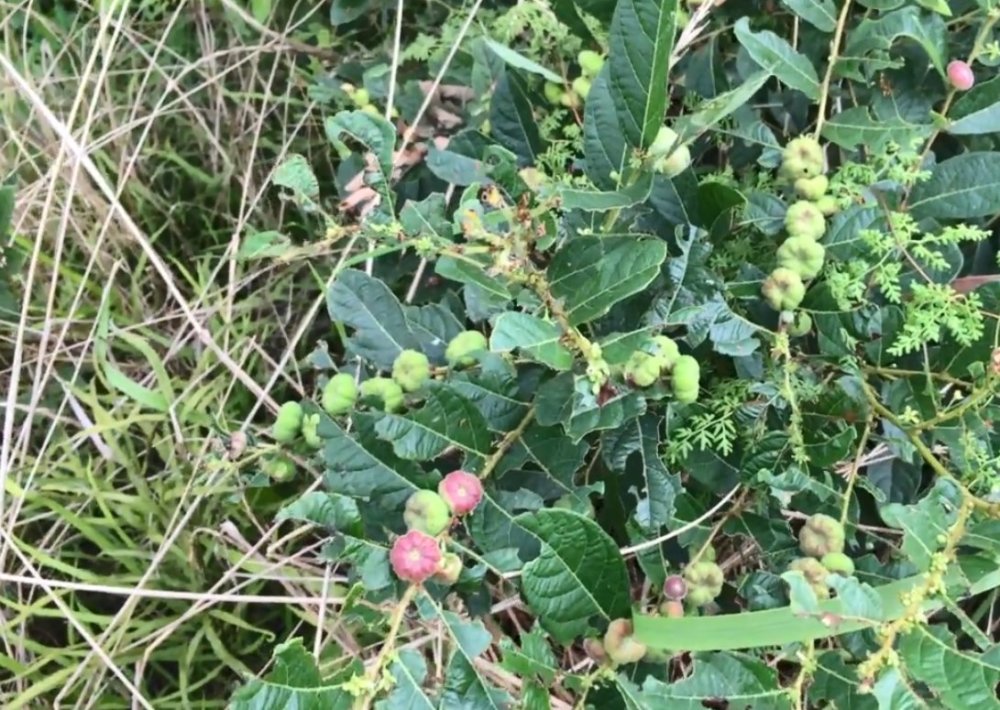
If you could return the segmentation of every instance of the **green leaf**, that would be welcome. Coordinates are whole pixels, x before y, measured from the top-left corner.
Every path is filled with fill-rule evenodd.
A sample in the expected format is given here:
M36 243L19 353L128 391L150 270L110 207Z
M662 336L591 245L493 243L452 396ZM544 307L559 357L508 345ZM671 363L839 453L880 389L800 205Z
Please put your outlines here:
M426 606L433 606L453 642L453 651L446 668L440 708L444 710L451 708L493 708L500 710L509 706L510 699L507 693L491 685L476 668L475 661L492 644L492 637L481 621L466 621L453 612L440 609L427 597Z
M389 550L384 546L359 537L338 534L334 536L328 544L323 547L322 558L329 562L349 567L351 581L360 579L363 588L368 591L377 591L385 589L398 582L398 578L391 574L388 554Z
M541 542L541 554L524 566L521 579L524 598L538 616L540 622L556 641L566 643L588 631L591 617L598 616L608 621L627 615L629 610L629 584L624 562L615 543L597 524L585 517L569 511L552 509L518 516L515 520L516 524L536 535Z
M377 703L376 707L380 710L417 710L421 709L436 710L437 704L426 693L424 686L428 673L425 660L422 654L412 649L402 649L398 653L395 661L391 664L389 671L395 682L395 688L386 699Z
M446 182L452 183L458 186L465 186L488 181L489 177L482 162L471 157L447 150L441 150L431 145L428 151L425 162L429 170L437 177Z
M663 447L661 439L662 420L651 414L647 414L630 422L616 433L619 438L627 434L634 442L634 449L630 454L636 455L638 472L641 488L635 490L637 501L635 508L635 520L646 533L654 533L672 521L674 513L674 500L681 491L681 484L678 476L668 471L659 453Z
M559 496L573 491L574 476L583 468L584 460L589 448L586 442L571 440L559 426L542 426L532 423L513 447L504 461L505 467L520 466L527 460L533 461L559 492Z
M956 220L990 216L1000 212L1000 152L969 152L948 159L932 167L930 179L919 183L912 190L909 201L910 212L917 218L955 219Z
M618 124L627 144L635 148L648 148L655 138L664 119L666 111L668 73L676 28L678 0L618 0L609 33L609 54L608 59L610 96L618 110Z
M863 695L859 690L856 668L849 667L837 651L826 651L817 658L817 670L809 690L809 700L815 703L826 701L830 707L835 707L839 710L876 710L878 703L869 695Z
M562 84L563 80L559 75L513 49L501 43L485 37L482 42L509 66L539 75L551 82Z
M328 139L339 151L347 147L344 143L345 137L355 141L371 150L375 156L384 179L390 176L392 172L394 150L397 136L395 127L383 117L360 110L341 112L327 119L325 123L325 132Z
M435 272L440 276L460 283L473 284L494 298L499 305L507 302L513 297L506 285L500 280L486 273L487 264L480 267L464 259L461 260L445 256L436 261Z
M6 246L6 239L8 235L12 224L16 195L16 190L13 184L3 182L0 186L0 257L3 257L3 250Z
M951 122L946 130L953 135L976 135L1000 132L1000 77L985 82L977 85L957 99L948 115Z
M440 193L432 193L422 200L407 200L400 211L400 223L406 233L413 237L431 236L443 239L448 239L454 230L447 214L448 207L444 195Z
M740 108L747 105L760 89L765 85L772 75L769 70L756 72L742 81L738 87L720 94L700 104L694 112L681 117L675 121L674 127L682 142L689 142L717 125Z
M528 88L523 78L515 72L507 70L497 83L490 104L490 118L491 134L501 145L514 153L522 164L534 164L538 156L546 150L546 143L539 133L537 120L534 115L533 107Z
M302 154L290 154L276 167L272 180L275 185L291 190L298 200L305 201L315 201L319 196L319 183L307 159Z
M978 708L997 707L996 687L1000 679L1000 646L994 646L983 654L958 649L956 637L945 626L929 626L918 625L900 641L899 652L908 674L927 685L947 708Z
M360 413L352 417L353 430L350 434L328 417L321 417L319 435L326 440L323 452L326 469L324 480L327 490L342 495L374 502L388 510L400 510L407 497L418 488L435 486L437 481L412 462L402 460L393 454L392 447L377 438L375 428L382 415Z
M515 369L501 357L487 355L481 359L479 370L453 374L444 385L474 404L479 410L491 430L497 432L506 432L514 428L523 417L528 405L521 400Z
M427 461L435 458L451 447L479 456L487 456L491 451L491 437L483 416L473 404L458 394L438 384L430 389L421 408L404 414L387 414L376 425L376 430L381 438L392 443L393 449L397 456L407 460Z
M333 0L330 9L330 23L335 26L353 21L364 15L370 11L372 0Z
M924 498L914 505L906 506L896 503L883 506L880 512L883 519L888 525L904 531L903 541L901 547L908 560L921 570L925 571L930 568L932 555L944 546L938 536L946 536L957 515L957 508L947 493L951 485L938 482Z
M132 379L109 361L101 361L103 375L110 386L141 406L156 412L165 412L169 410L171 404L163 393L147 387Z
M306 493L296 500L280 509L275 516L275 521L294 520L308 522L330 530L349 532L356 535L362 534L360 514L356 500L346 496L318 491L312 491Z
M913 139L929 136L933 129L931 124L912 124L900 118L884 119L873 119L867 106L860 106L847 109L833 116L823 125L822 136L843 147L850 149L860 145L870 146L872 150L880 150L890 142L900 145L909 145Z
M505 312L497 318L490 339L490 350L497 352L509 352L517 349L527 356L556 370L570 370L573 364L573 353L560 342L563 334L558 325L526 313L518 312Z
M604 314L616 303L646 288L658 274L667 254L666 244L660 240L633 236L606 236L602 237L579 237L569 240L554 256L547 272L552 294L563 301L571 326L586 323Z
M791 699L780 683L776 671L760 661L743 655L719 653L695 656L692 675L674 682L666 683L654 677L648 677L643 686L641 695L642 707L702 710L709 701L715 703L724 702L728 707L751 708L757 710L791 708Z
M947 17L952 17L952 12L948 4L945 0L915 0L917 4L941 15Z
M823 32L833 32L837 23L836 8L831 0L781 0L783 4L804 20Z
M843 56L859 60L867 57L867 70L873 72L880 68L885 68L902 65L902 61L890 58L889 51L899 37L908 37L922 46L940 75L945 76L944 58L947 48L947 30L941 16L924 14L914 7L907 7L886 14L876 19L865 19L853 31L848 33Z
M643 202L648 198L652 188L653 178L653 173L644 173L635 183L621 190L615 191L600 191L565 188L560 191L560 198L564 209L569 210L596 211L600 212L630 207Z
M612 19L616 4L615 0L553 0L553 11L557 18L573 30L578 36L586 38L592 37L591 31L580 15L585 14L599 20L602 26L608 26Z
M734 31L738 40L758 66L792 88L799 90L812 100L818 100L820 91L820 84L817 72L807 57L795 51L787 41L770 31L753 32L750 28L748 18L744 15L734 24Z
M280 257L288 252L292 246L289 238L277 231L270 230L268 231L256 232L247 236L240 244L236 259L243 261ZM2 230L0 230L0 236L2 236Z
M235 692L228 706L234 710L273 710L277 708L295 708L299 710L349 710L353 707L354 697L339 685L325 684L313 658L306 650L301 638L296 638L276 646L274 653L274 667L265 678L251 680Z
M606 61L598 75L593 81L584 108L583 138L586 174L593 184L604 190L617 190L620 186L620 178L612 177L613 173L621 174L625 170L630 152L623 131L619 123L617 107L610 88L610 62Z
M551 649L545 634L540 627L536 626L529 632L520 635L520 646L507 636L500 641L500 649L503 655L501 666L524 680L535 679L547 685L551 685L559 672L559 663Z
M420 349L419 341L413 332L400 303L384 282L359 270L350 269L340 273L327 292L327 306L332 319L342 323L354 331L345 345L350 353L366 359L381 369L389 370L398 354L404 349Z
M898 668L891 668L882 673L872 690L872 695L877 700L879 710L928 710L928 704L914 692L907 677L903 676Z
M537 421L544 426L559 424L574 442L580 441L585 435L593 431L611 429L621 426L624 422L642 414L645 409L645 401L639 393L625 389L615 392L610 399L599 403L587 376L575 376L570 372L564 372L539 387L536 399Z

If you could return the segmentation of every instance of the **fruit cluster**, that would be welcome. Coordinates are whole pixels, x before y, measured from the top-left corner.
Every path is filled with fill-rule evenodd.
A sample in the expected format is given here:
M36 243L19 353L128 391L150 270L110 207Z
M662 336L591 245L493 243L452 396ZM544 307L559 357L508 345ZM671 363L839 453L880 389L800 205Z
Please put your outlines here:
M432 373L431 363L425 354L406 348L394 360L391 370L391 377L375 376L358 383L353 375L346 373L335 374L324 384L320 398L320 407L332 418L350 413L361 398L379 404L386 413L397 412L405 407L407 394L418 392L430 378ZM314 450L322 448L323 442L318 432L321 416L318 410L309 414L300 402L290 401L282 404L272 426L272 437L278 444L291 445L301 437L307 447ZM477 353L488 348L485 336L477 331L464 331L455 336L447 345L445 357L450 366L457 368L475 364ZM294 476L295 464L289 457L278 455L267 460L264 465L265 472L276 482L286 481Z
M471 513L482 499L483 489L479 478L473 474L458 469L445 476L440 482L437 490L419 490L410 495L405 505L403 519L409 531L395 540L389 554L389 560L394 572L401 580L420 585L429 579L444 584L451 585L456 583L462 571L462 561L456 554L443 551L441 538L450 527L454 519Z
M763 283L762 294L771 307L782 312L782 324L792 336L805 335L811 328L811 318L805 313L794 313L804 298L807 282L817 277L823 268L826 250L819 242L826 230L825 217L835 214L838 208L835 198L827 194L829 181L826 175L822 147L813 137L803 136L789 141L782 154L782 162L779 172L780 176L791 183L798 199L787 210L784 223L788 237L777 250L777 266Z
M854 575L854 561L843 552L846 540L844 527L838 520L826 514L816 514L809 517L799 533L799 544L801 552L807 556L794 560L789 566L789 570L801 571L818 597L823 600L829 597L829 590L825 580L830 573L846 576Z
M698 361L690 355L681 355L677 344L667 336L659 335L654 337L631 355L624 367L623 375L632 385L642 388L649 387L661 378L668 376L674 397L679 403L692 403L697 400L699 391L700 369Z
M577 57L581 72L572 82L569 90L555 82L546 82L544 86L544 93L546 98L550 103L572 109L578 109L586 99L591 87L592 82L597 76L604 64L604 57L595 51L585 49L580 52Z

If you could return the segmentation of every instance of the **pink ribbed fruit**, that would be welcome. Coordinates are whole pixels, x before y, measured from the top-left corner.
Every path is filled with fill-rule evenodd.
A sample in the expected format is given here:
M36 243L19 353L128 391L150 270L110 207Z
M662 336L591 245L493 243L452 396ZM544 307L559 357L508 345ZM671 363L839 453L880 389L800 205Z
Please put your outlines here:
M400 579L416 584L421 584L437 572L442 559L442 555L437 539L417 530L411 530L395 540L389 554L390 562L395 573Z
M947 74L950 82L954 88L961 91L965 91L971 88L975 82L975 77L971 68L965 61L959 60L952 60L947 67Z
M476 508L483 496L483 487L478 477L473 474L460 470L456 470L446 475L438 485L438 491L448 504L455 516L461 516L469 513Z

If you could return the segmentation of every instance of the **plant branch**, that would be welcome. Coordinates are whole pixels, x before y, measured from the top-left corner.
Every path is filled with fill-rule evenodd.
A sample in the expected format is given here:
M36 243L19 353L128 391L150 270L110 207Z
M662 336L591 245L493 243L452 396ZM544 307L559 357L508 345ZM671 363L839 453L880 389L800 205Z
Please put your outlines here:
M381 649L366 673L367 685L368 689L362 707L366 709L370 707L372 702L378 691L379 685L378 680L389 658L393 653L398 635L406 612L420 588L418 585L410 585L396 606L390 619L390 626Z
M820 97L818 103L818 110L817 123L814 134L818 140L821 133L825 118L826 109L833 72L839 56L839 49L841 44L849 13L852 4L851 0L845 0L838 19L833 39L831 40L830 51L827 68L821 87Z
M535 415L535 407L531 406L517 426L512 431L508 432L498 445L496 449L485 462L479 474L480 479L485 480L493 471L503 457L522 435L533 420Z

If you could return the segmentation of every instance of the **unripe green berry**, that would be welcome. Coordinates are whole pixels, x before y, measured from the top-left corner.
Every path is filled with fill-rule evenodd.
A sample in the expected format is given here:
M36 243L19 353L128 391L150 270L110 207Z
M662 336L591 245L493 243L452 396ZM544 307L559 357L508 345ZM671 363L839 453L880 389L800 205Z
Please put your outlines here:
M442 558L439 564L438 571L433 575L432 579L437 582L450 586L455 584L458 580L461 574L463 567L461 559L457 554L451 553L445 553Z
M417 490L406 501L403 517L408 529L417 530L432 536L437 536L448 528L452 518L452 514L446 502L437 492L430 490Z
M777 311L788 310L793 310L801 304L805 294L805 287L799 274L789 269L780 267L772 272L762 285L762 294L767 302Z
M624 374L629 381L636 386L642 388L650 386L659 378L660 372L660 364L657 358L649 354L642 351L635 351L627 362L624 369Z
M321 401L322 408L333 417L350 411L355 405L358 395L358 388L353 376L346 373L338 373L329 380L323 390Z
M294 477L296 470L295 464L290 458L283 456L279 456L274 458L266 459L262 467L264 472L276 483L286 482Z
M679 348L675 341L668 337L663 335L657 335L652 338L651 346L649 349L651 353L659 362L662 371L671 371L674 365L680 356Z
M648 158L652 160L658 159L667 156L678 144L678 134L670 128L666 126L661 126L647 152Z
M830 195L824 195L815 202L817 209L826 217L832 216L839 212L839 206L835 198Z
M690 149L685 145L678 145L669 155L665 155L656 159L653 163L652 168L654 172L670 177L674 177L680 174L690 166L691 160L691 156Z
M357 88L351 95L352 100L360 109L371 104L370 94L367 89L363 88Z
M597 76L603 66L605 60L600 54L592 50L581 50L578 55L578 62L584 75L592 79Z
M790 141L782 152L782 170L790 178L812 177L823 173L824 163L823 151L819 143L812 136L801 136Z
M617 619L611 621L604 637L604 647L610 659L614 665L621 665L638 662L646 655L648 649L645 645L636 641L632 635L633 629L631 621L626 619Z
M794 186L795 190L803 199L814 201L818 200L825 195L829 185L829 179L824 175L817 175L810 178L800 178L794 181Z
M405 404L405 397L402 389L398 383L391 379L383 377L374 377L361 383L360 390L361 397L374 397L381 400L385 412L395 412Z
M671 372L671 388L675 400L684 404L689 404L697 401L700 384L700 366L697 360L689 355L681 355L676 360Z
M550 103L557 105L561 103L561 99L564 93L564 87L554 82L546 82L543 89L545 97Z
M812 588L818 599L825 599L829 597L829 590L825 581L828 571L818 560L811 558L798 558L789 565L788 569L792 571L800 571Z
M793 337L800 337L806 335L812 330L813 322L811 317L807 312L800 311L795 314L794 319L787 329L788 334Z
M450 366L469 366L476 363L475 354L488 349L488 345L486 337L478 331L468 330L458 334L450 341L446 349L445 356Z
M784 222L786 230L791 237L806 237L818 241L826 231L825 219L822 213L814 203L803 200L795 203L788 208Z
M572 85L573 91L585 101L591 88L591 82L588 78L581 76L573 80Z
M823 566L830 572L845 576L852 576L855 571L855 565L852 559L842 552L830 552L823 556L820 561Z
M825 248L814 240L804 236L787 238L778 249L777 254L779 266L789 269L797 273L802 279L807 280L815 278L822 269L825 257Z
M427 356L420 352L408 349L403 351L395 358L392 369L392 377L405 391L412 392L419 390L430 377L431 367Z
M820 558L832 552L842 552L845 546L846 536L843 525L836 519L828 515L822 514L816 514L808 518L799 535L800 550L805 554L816 558Z
M685 568L683 576L687 584L687 601L694 606L702 606L715 599L721 593L724 582L724 573L717 563L706 560L702 560L689 565Z
M317 412L313 414L305 415L302 425L302 437L308 447L315 449L323 448L323 441L318 432L318 427L320 420L320 416Z
M297 402L288 401L281 405L277 414L272 430L272 435L275 440L280 443L289 443L297 437L301 429L304 413L301 405Z
M579 108L581 102L581 98L575 91L571 90L562 94L560 98L560 103L567 108L574 109Z

